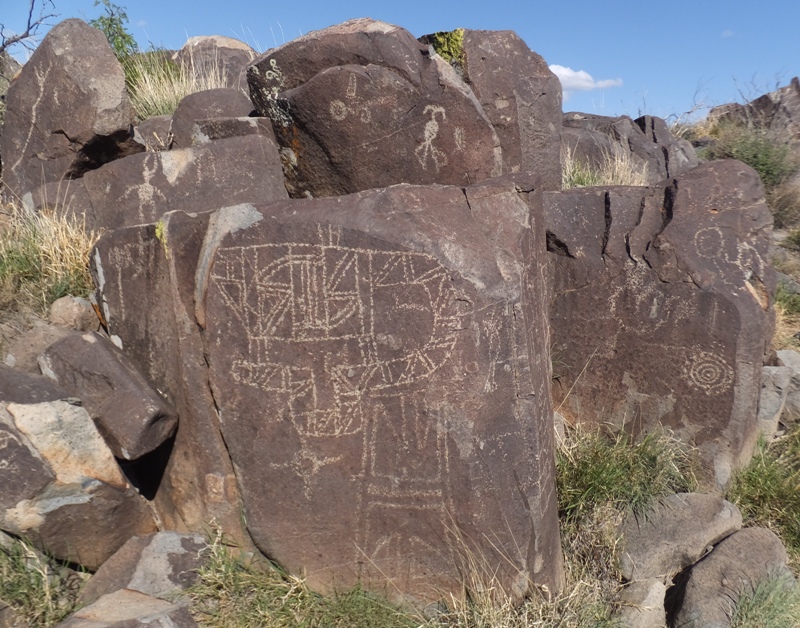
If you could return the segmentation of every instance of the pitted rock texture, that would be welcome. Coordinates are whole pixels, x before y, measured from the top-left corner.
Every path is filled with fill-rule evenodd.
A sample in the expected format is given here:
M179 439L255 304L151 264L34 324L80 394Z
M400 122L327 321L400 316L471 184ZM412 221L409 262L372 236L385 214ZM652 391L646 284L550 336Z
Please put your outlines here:
M68 19L52 28L8 89L4 129L0 141L3 167L4 193L8 198L18 198L44 184L82 176L85 172L122 156L143 150L133 139L132 128L134 113L126 91L123 70L102 32L77 19Z
M767 259L772 221L757 174L741 162L722 161L705 164L663 185L649 188L587 188L545 194L545 213L554 284L551 320L555 383L553 389L555 404L569 420L614 424L635 435L663 426L673 429L680 439L697 447L701 461L700 480L707 489L726 486L733 469L749 460L757 435L756 417L762 364L773 329L774 272Z
M421 184L435 183L464 185L502 174L502 153L497 135L471 90L447 63L398 27L364 18L314 32L267 52L251 64L248 74L252 100L260 114L271 118L282 152L287 187L292 197L340 195L402 182Z
M101 261L122 245L131 253L130 263L164 279L163 287L140 298L174 299L183 311L177 323L190 334L179 342L174 361L191 365L191 351L205 351L208 372L197 366L191 381L210 383L219 415L190 427L197 435L220 429L235 469L251 536L261 550L293 573L305 573L311 586L321 590L346 589L358 583L422 605L460 587L460 558L451 552L454 543L466 543L472 553L501 566L497 576L508 590L522 596L531 581L557 591L562 575L555 506L552 418L549 396L545 253L538 193L533 183L503 179L467 188L399 186L342 197L227 208L209 215L167 214L160 229L169 256L159 262L163 247L145 227L111 233L97 245ZM103 290L111 330L155 372L164 354L151 336L159 323L121 312L129 286L113 288L107 276ZM191 455L180 428L173 458ZM152 302L145 310L159 317L170 308ZM178 395L195 394L196 386L187 391L168 384Z

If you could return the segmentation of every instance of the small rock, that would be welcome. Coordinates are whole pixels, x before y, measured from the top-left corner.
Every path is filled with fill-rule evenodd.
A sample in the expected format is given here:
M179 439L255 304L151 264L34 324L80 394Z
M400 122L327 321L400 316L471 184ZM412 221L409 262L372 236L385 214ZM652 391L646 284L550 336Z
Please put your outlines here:
M785 425L790 425L796 422L800 417L800 352L793 350L782 350L777 352L779 363L792 369L793 374L788 389L786 398L780 420Z
M130 539L125 545L103 564L82 590L78 601L82 604L90 604L103 596L121 589L130 589L161 599L174 602L178 596L196 581L198 568L203 564L202 553L207 545L203 537L197 534L187 535L176 532L161 532L148 536L137 536Z
M666 623L666 614L664 603L667 588L660 579L648 579L640 581L633 582L620 593L619 600L621 607L617 616L624 628L662 628Z
M704 554L707 548L741 528L743 519L737 507L718 496L698 493L682 493L667 497L641 517L629 516L623 524L620 565L624 579L629 581L668 577L693 564Z
M790 388L790 384L794 374L793 370L789 367L783 366L764 366L762 370L762 385L759 402L758 413L758 428L761 435L769 442L775 435L778 429L779 421L783 413Z
M100 327L100 322L90 302L86 299L79 297L69 295L58 299L51 305L49 319L52 324L70 328L80 331L97 331Z

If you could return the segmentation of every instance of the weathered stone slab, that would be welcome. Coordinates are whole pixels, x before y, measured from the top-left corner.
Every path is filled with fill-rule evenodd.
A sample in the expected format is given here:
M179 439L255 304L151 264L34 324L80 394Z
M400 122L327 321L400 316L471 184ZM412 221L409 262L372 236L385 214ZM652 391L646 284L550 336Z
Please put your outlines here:
M664 603L667 588L661 580L656 578L633 582L620 593L619 600L620 608L616 615L622 628L661 628L666 625L667 618Z
M793 370L785 366L762 366L761 388L758 407L758 432L768 443L772 440L778 430L780 420L785 408L793 375Z
M203 565L203 550L208 548L204 538L198 534L185 535L174 532L160 532L152 535L133 537L117 552L102 565L95 575L90 578L81 591L78 601L80 605L91 604L102 596L123 589L128 589L176 603L178 597L198 579L197 570Z
M358 583L420 605L462 588L466 554L492 568L501 586L512 595L523 595L531 582L557 591L561 576L554 488L552 411L549 394L545 260L537 195L529 188L505 179L467 188L398 186L351 196L220 209L211 220L197 272L197 321L203 328L211 381L225 439L238 473L249 531L260 549L293 573L305 573L312 588L344 590Z
M536 172L545 190L561 190L561 159L562 93L560 81L541 56L534 52L512 31L483 31L464 29L463 34L463 55L462 66L465 78L476 96L499 137L503 156L504 172Z
M749 459L756 437L756 418L761 366L773 327L774 272L767 260L772 220L756 173L740 162L722 161L700 166L664 186L648 188L588 188L545 194L545 212L554 279L554 297L551 312L555 383L553 393L556 407L571 421L608 422L637 435L662 425L673 429L679 438L697 447L702 461L701 480L707 488L721 487L728 483L732 469Z
M142 371L178 413L180 425L168 460L152 503L167 530L205 532L209 521L215 521L225 533L243 545L248 543L241 521L241 504L232 465L219 429L219 421L209 385L202 341L194 315L195 271L210 214L189 215L173 211L163 217L157 230L155 225L132 227L105 233L94 249L91 260L100 306L113 339Z
M126 460L135 460L153 451L173 435L177 427L178 419L174 409L165 402L130 360L104 336L95 332L69 336L51 345L39 359L42 372L56 381L73 396L80 398L106 443L116 457Z
M287 198L280 162L275 144L262 136L253 135L245 137L232 138L185 149L136 155L116 161L86 175L84 180L92 205L91 213L87 211L87 224L93 228L116 229L126 226L155 222L165 213L173 210L202 211L240 202L264 202Z
M173 116L170 130L172 137L171 149L192 147L193 126L197 120L248 116L253 110L253 106L248 97L239 90L227 88L218 88L195 93L187 96L180 102Z
M136 141L145 146L148 151L159 151L169 149L171 144L170 131L172 123L172 116L168 114L151 117L139 123L134 130L134 134Z
M499 141L474 94L448 64L417 41L404 29L368 19L360 19L314 32L267 52L249 66L248 77L253 101L260 114L271 118L280 145L289 192L292 197L339 195L404 182L423 184L437 183L463 185L483 180L502 173L502 156Z
M68 19L52 28L8 89L4 129L0 142L6 196L20 198L26 193L44 184L81 176L85 172L122 156L143 150L132 138L133 110L127 95L123 70L102 33L78 19Z

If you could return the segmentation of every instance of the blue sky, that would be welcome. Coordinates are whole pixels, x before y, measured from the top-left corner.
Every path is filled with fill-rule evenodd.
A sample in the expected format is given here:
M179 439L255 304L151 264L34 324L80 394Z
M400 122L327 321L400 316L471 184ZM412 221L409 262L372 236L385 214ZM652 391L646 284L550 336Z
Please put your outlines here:
M368 16L402 26L416 36L459 27L494 30L512 29L562 77L567 93L564 110L636 117L644 112L663 117L685 113L696 104L716 105L755 97L800 75L800 0L705 0L661 2L622 0L603 2L584 0L541 1L529 0L468 0L381 2L361 0L285 0L281 3L250 0L122 0L116 3L127 8L130 30L144 48L149 42L178 49L188 36L216 34L240 38L261 51L308 32L357 17ZM78 17L88 20L102 13L92 0L54 0L59 19ZM0 21L12 30L22 25L28 0L0 0Z

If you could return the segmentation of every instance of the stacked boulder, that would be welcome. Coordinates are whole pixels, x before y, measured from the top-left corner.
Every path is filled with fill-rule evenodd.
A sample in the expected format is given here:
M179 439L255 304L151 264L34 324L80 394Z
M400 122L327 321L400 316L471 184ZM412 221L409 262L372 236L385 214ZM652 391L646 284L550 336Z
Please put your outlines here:
M558 592L563 576L556 507L552 400L570 421L613 422L636 436L667 425L700 449L709 487L721 488L753 449L763 357L771 331L774 278L765 258L771 223L755 173L736 161L689 169L694 155L653 118L612 123L640 158L655 163L651 187L561 190L561 103L560 86L548 66L513 33L462 30L414 39L406 30L365 18L306 35L248 62L249 96L240 91L247 50L219 40L192 43L196 62L207 46L233 50L222 64L229 86L187 97L170 119L136 123L108 47L86 24L70 19L53 29L8 93L11 128L0 141L7 195L40 209L56 194L92 228L106 229L90 257L102 332L72 333L43 351L37 365L49 379L24 380L30 399L2 398L0 424L19 463L1 483L0 527L53 544L46 518L64 496L91 523L109 499L130 514L111 542L65 556L95 569L130 537L155 531L198 532L211 522L245 546L253 545L322 592L362 585L421 608L462 590L465 568L486 563L502 589L517 600L537 589ZM61 470L47 447L63 453L72 443L40 441L42 419L26 419L34 404L56 424L80 425L81 445L98 451L88 468ZM154 592L139 588L124 599L105 588L94 603L135 605ZM74 114L57 95L74 93ZM43 76L68 82L43 89ZM44 113L60 106L58 125Z

